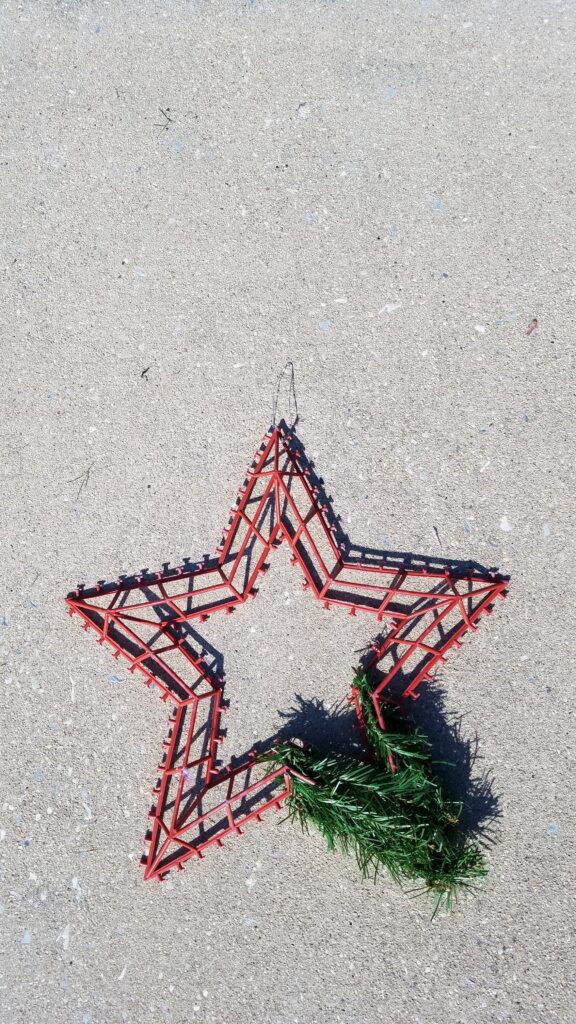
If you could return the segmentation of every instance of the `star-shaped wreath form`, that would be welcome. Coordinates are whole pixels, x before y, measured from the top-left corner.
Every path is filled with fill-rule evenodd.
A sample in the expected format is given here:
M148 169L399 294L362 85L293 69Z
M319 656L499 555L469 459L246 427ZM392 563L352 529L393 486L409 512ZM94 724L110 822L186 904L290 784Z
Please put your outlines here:
M205 850L242 831L248 821L260 822L265 811L280 808L292 790L289 768L259 764L253 751L238 763L221 766L217 757L223 738L221 718L228 711L223 699L223 680L196 650L198 635L192 624L224 611L229 615L257 593L256 584L274 548L285 542L290 546L293 564L304 574L303 586L328 609L340 606L353 615L365 613L373 617L380 632L361 668L371 682L371 700L379 724L383 730L382 700L418 697L418 690L470 630L475 630L482 614L491 612L496 598L506 596L507 580L495 572L457 570L452 563L412 556L403 557L353 546L342 533L322 485L293 430L283 422L269 430L244 477L216 553L193 565L76 590L66 598L69 615L80 614L85 630L94 629L99 643L109 643L116 658L123 657L171 707L168 729L154 787L143 878L162 880L172 868L182 869L188 858L202 859Z

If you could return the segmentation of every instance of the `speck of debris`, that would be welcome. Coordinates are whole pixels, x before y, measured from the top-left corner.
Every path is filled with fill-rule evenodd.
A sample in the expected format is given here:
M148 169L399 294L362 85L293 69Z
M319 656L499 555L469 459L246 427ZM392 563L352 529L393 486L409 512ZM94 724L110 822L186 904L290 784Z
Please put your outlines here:
M170 124L174 123L173 119L170 112L170 106L165 108L159 108L160 113L165 120L161 123L156 123L153 125L161 130L167 130L169 125Z

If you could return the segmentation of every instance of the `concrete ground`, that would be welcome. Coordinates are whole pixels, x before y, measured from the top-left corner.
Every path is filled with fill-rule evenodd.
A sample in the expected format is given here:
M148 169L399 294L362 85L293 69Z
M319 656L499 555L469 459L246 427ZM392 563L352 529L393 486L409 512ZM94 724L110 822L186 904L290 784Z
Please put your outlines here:
M567 1024L574 1019L574 754L571 725L573 680L574 302L575 11L572 4L542 0L479 0L180 2L5 2L0 9L2 126L2 495L0 641L4 702L1 783L1 1023L100 1024L198 1021L258 1024ZM499 809L486 886L431 923L428 903L406 897L389 882L363 883L353 863L275 818L161 885L143 884L138 865L165 711L157 698L64 615L63 597L71 587L212 551L244 468L269 423L275 380L287 358L294 361L302 437L354 542L495 565L512 577L510 597L446 665L440 680L448 717L462 718L463 741L480 738L476 773L489 772ZM300 696L332 703L347 691L357 648L370 638L369 624L324 612L300 590L299 579L280 550L259 599L229 621L212 620L210 638L224 653L229 695L246 743L270 733Z

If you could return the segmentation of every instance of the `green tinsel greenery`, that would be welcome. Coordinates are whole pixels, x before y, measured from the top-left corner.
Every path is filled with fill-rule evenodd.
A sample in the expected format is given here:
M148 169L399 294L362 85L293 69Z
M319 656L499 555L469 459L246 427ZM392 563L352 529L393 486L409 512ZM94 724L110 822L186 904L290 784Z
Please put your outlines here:
M420 880L415 891L432 893L435 913L443 906L450 909L458 891L482 879L486 873L485 861L478 844L465 838L457 828L462 806L448 798L432 769L430 743L419 729L411 731L397 709L390 704L385 710L386 730L380 728L371 698L369 680L359 673L354 682L361 708L371 759L366 761L339 753L323 753L284 742L261 758L276 765L286 765L291 775L291 793L288 799L289 814L307 831L312 824L324 837L329 849L354 853L363 875L374 878L384 866L395 881Z

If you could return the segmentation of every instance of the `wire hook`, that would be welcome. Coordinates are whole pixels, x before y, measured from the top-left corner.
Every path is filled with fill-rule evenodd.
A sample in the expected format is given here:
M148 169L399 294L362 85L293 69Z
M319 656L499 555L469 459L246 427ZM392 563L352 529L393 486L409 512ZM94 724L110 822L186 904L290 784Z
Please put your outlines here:
M277 380L275 393L273 398L272 409L272 427L276 426L276 419L278 403L283 380L288 372L290 375L288 385L288 418L290 419L294 412L294 419L290 426L294 427L298 421L299 417L297 400L295 388L295 372L292 360L288 360L279 375Z

